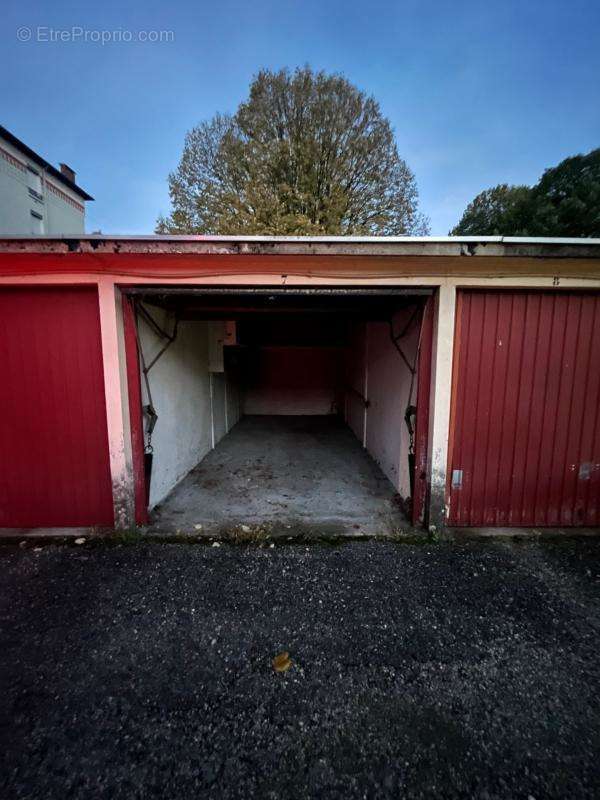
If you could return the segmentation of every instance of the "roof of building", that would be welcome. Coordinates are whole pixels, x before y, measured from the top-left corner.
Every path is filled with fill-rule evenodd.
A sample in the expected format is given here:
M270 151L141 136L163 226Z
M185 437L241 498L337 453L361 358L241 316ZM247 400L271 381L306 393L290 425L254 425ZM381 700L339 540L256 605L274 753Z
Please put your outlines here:
M53 177L71 190L84 200L90 201L95 199L59 170L24 143L4 127L0 125L0 137L8 142Z
M600 258L600 238L544 238L489 236L434 237L308 236L238 236L206 235L184 236L149 235L145 236L123 235L82 234L78 235L46 236L0 235L0 252L80 253L84 252L109 253L181 254L194 255L287 255L436 256L489 256L555 258Z

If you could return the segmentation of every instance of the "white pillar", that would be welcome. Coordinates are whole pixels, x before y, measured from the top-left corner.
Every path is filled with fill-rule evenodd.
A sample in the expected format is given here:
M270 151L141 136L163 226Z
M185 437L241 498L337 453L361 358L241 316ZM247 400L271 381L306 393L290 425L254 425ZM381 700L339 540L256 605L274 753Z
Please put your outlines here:
M455 285L441 284L437 295L433 342L430 411L431 426L430 449L428 461L431 466L429 510L429 526L442 531L446 523L447 512L446 503L446 489L452 379L456 300Z
M111 279L100 277L98 284L101 334L103 359L105 394L111 476L112 482L115 528L123 530L135 526L135 510L128 395L121 293Z

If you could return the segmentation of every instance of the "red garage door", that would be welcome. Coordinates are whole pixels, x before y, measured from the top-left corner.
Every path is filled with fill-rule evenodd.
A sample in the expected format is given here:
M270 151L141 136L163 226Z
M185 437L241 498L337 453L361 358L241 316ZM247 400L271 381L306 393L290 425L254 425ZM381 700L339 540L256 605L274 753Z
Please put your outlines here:
M450 525L470 526L594 526L600 524L600 295L581 292L487 292L463 291L458 297L452 422L451 426Z
M10 289L0 291L0 527L113 525L113 514L97 291L89 288Z

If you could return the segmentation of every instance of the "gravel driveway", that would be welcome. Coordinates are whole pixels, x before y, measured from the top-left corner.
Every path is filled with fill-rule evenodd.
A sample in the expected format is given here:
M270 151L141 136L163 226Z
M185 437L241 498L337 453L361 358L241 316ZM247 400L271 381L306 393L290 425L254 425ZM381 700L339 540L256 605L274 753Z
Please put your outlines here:
M1 798L290 798L463 797L496 798L598 797L600 793L600 540L552 544L477 543L413 545L363 541L338 546L291 544L268 546L153 544L86 547L0 548ZM270 660L282 650L289 650L293 665L287 672L275 673Z

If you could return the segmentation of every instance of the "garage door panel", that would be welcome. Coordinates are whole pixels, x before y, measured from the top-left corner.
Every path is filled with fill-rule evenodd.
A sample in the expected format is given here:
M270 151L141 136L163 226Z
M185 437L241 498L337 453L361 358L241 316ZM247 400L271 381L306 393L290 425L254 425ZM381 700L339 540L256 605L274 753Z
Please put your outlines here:
M562 427L566 424L568 417L566 409L561 406L559 400L562 376L566 385L572 386L572 378L565 373L564 346L566 323L566 311L570 298L548 297L548 301L542 304L540 347L540 365L535 373L540 376L539 385L540 393L535 401L534 408L541 408L541 425L539 429L539 439L536 443L537 461L531 487L533 498L533 519L545 518L546 524L556 524L558 520L558 505L560 501L560 493L550 493L549 488L553 476L560 481L563 470L552 463L557 444L556 434L558 419L562 420ZM538 425L530 425L530 431L537 431ZM526 510L531 506L528 502ZM543 335L546 330L549 335Z
M516 437L518 432L519 410L522 399L520 392L510 391L508 387L513 387L520 373L524 354L523 349L524 336L522 331L517 330L512 321L515 315L525 315L526 298L510 295L504 299L511 305L502 331L503 357L506 363L504 378L505 384L502 391L502 407L495 409L495 418L501 417L501 427L499 466L496 490L494 496L494 520L489 524L507 525L511 523L508 511L498 503L499 497L511 495L513 484L513 475L516 451Z
M576 508L581 488L577 466L583 456L582 447L589 410L586 410L588 390L593 377L590 373L593 357L593 344L594 298L590 296L581 298L578 338L579 346L582 350L574 363L573 382L574 387L582 386L584 391L573 391L568 429L568 439L565 462L565 478L561 508L561 523L567 525L574 524L578 515Z
M454 525L519 525L523 526L598 525L598 501L600 487L600 432L598 424L600 397L600 306L597 296L580 292L464 292L460 295L458 308L453 425L449 522Z
M550 347L549 334L552 322L551 308L542 296L536 299L538 308L536 329L532 336L533 351L527 365L527 369L531 370L531 386L529 394L529 406L526 413L519 422L525 430L523 455L524 461L524 479L519 482L517 473L517 485L521 484L521 492L519 502L521 511L519 524L530 525L534 524L536 498L538 487L540 457L544 442L543 435L548 355ZM529 378L525 374L524 378L529 385ZM536 424L531 424L534 417Z
M581 424L581 417L577 419L573 417L573 400L577 393L576 372L575 368L579 360L585 361L578 358L580 323L581 319L581 297L569 296L567 302L558 304L557 313L562 325L561 359L558 365L556 380L558 384L553 433L553 448L552 457L547 471L545 503L549 510L548 523L554 525L564 524L564 510L568 507L565 485L569 471L568 446L571 438L577 438Z
M485 299L483 303L481 344L479 349L477 381L479 388L477 395L473 444L474 454L472 477L471 502L477 509L478 523L483 523L485 511L486 470L488 463L488 452L493 379L494 375L494 351L493 344L497 320L497 299L494 295Z
M113 525L113 517L97 292L90 288L5 289L0 294L1 339L0 366L7 390L0 394L0 409L3 467L0 477L0 527Z
M591 337L589 370L585 384L584 409L582 420L579 464L585 468L578 476L574 515L576 520L587 518L587 524L600 525L599 503L600 499L600 323L600 299L596 296L593 311L588 312L596 322Z
M483 325L483 308L480 304L471 309L471 295L465 295L463 302L464 306L465 346L465 373L464 380L460 382L458 387L459 397L458 405L461 429L466 430L470 420L475 420L477 413L477 396L469 391L469 387L478 383L481 358L481 348ZM463 470L461 491L457 497L457 511L461 519L471 502L472 488L472 470ZM455 445L458 449L459 463L472 464L475 456L475 436L465 436L456 440Z
M524 296L522 308L513 307L513 318L512 323L515 339L520 338L520 355L519 369L512 373L510 391L516 393L518 400L514 428L509 434L514 437L509 502L498 504L506 513L509 526L523 524L521 513L525 488L525 480L515 480L519 476L527 474L529 446L529 423L534 393L534 365L536 360L540 314L540 296ZM512 362L516 356L516 349L511 349L510 357Z
M503 443L505 435L504 417L510 418L511 406L514 414L514 405L505 393L509 362L507 345L510 334L511 298L499 294L495 317L495 340L501 345L493 349L491 372L492 376L491 389L490 412L488 423L488 435L483 479L483 492L484 524L488 525L497 523L497 496L502 476L501 463L504 450ZM493 424L499 418L500 424Z
M560 377L560 390L558 400L558 408L563 410L556 418L554 437L555 441L553 459L548 476L547 499L549 507L549 523L556 525L571 525L573 521L572 505L568 503L569 497L574 497L574 483L570 476L575 477L575 470L570 467L578 462L578 442L582 418L582 406L577 402L584 393L576 391L577 386L585 377L587 370L587 353L582 352L581 359L578 354L580 337L582 332L582 296L571 296L566 311L562 359L563 371ZM585 342L585 338L581 338L582 346Z

